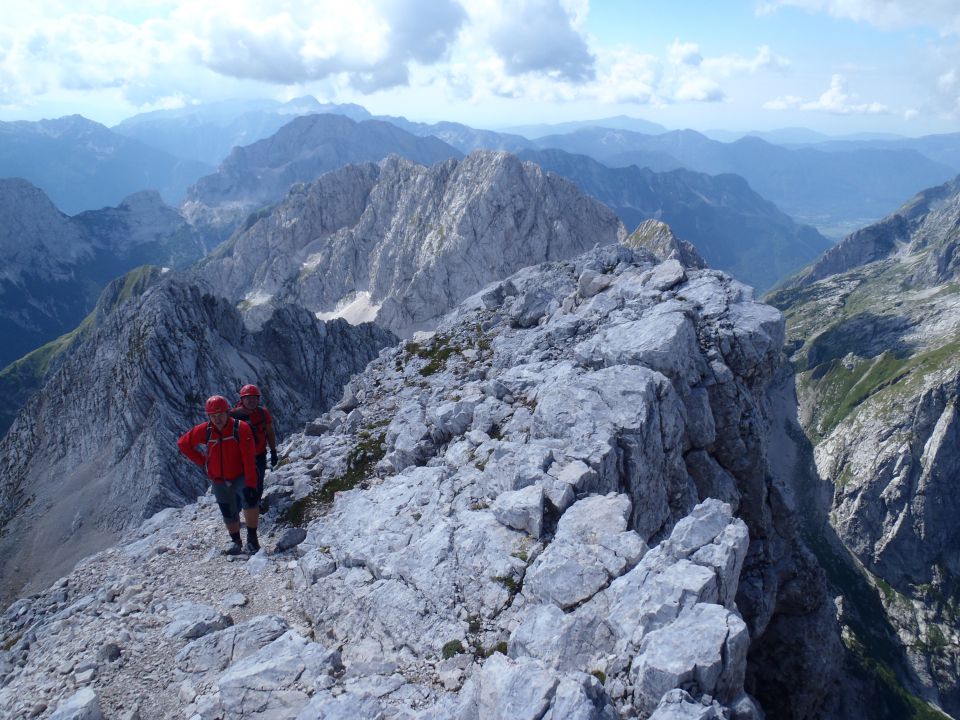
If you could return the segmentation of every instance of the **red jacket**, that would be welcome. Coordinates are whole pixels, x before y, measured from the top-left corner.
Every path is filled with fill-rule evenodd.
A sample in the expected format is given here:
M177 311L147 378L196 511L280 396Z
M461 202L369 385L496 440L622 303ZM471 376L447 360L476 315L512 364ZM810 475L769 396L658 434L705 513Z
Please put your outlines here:
M267 435L272 425L272 417L269 411L266 407L260 406L251 411L246 409L243 405L242 400L236 404L231 412L231 416L247 422L255 429L254 434L256 455L260 455L266 453L268 439Z
M178 448L184 455L200 467L206 467L208 477L214 482L221 482L243 476L248 487L257 488L257 474L255 460L255 447L252 430L246 422L235 420L231 418L225 426L223 435L209 422L198 424L181 436L178 441ZM238 425L239 443L234 436L234 422ZM207 445L205 454L196 449L201 445Z

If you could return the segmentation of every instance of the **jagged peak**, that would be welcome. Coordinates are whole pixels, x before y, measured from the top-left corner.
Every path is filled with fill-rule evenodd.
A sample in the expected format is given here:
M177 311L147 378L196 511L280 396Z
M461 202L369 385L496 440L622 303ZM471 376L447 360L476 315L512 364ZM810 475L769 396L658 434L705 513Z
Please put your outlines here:
M684 267L697 268L706 268L706 262L700 255L693 244L689 242L676 237L668 224L656 219L648 219L639 224L635 230L627 237L623 244L633 248L644 248L651 251L655 256L661 259L676 258Z

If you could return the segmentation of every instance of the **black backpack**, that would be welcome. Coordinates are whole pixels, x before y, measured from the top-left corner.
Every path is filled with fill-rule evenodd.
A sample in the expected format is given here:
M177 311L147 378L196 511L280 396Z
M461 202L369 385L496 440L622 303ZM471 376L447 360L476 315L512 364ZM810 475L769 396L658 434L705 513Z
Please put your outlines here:
M244 408L236 408L230 412L230 416L236 420L244 420L251 428L255 446L259 443L258 437L260 433L265 434L266 422L266 414L263 407L256 408L261 411L261 415L262 423L256 424L252 421L250 412Z

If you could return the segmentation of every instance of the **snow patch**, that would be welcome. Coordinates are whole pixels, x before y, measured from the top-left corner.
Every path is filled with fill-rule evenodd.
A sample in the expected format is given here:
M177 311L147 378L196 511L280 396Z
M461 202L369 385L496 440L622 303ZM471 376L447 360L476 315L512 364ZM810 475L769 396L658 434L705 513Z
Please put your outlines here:
M342 318L352 325L356 325L365 322L370 322L374 320L382 304L373 304L370 299L371 295L367 290L347 294L338 301L333 311L329 312L315 312L316 317L320 320L326 321L338 318Z
M255 307L266 303L270 301L273 295L262 290L256 290L248 293L245 297L243 302L249 307Z

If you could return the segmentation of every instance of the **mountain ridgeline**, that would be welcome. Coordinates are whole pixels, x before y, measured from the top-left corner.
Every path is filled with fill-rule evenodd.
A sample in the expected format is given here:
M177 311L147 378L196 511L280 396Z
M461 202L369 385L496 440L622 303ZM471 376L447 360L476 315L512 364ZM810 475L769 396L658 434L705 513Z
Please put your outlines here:
M867 605L848 604L843 620L856 636L864 665L884 666L915 692L956 716L960 713L960 652L955 638L960 619L960 532L957 525L960 470L960 415L956 406L960 388L960 182L960 178L918 194L891 216L846 238L819 261L771 296L770 301L787 314L788 342L796 369L801 421L812 443L819 488L820 510L844 547L867 572L882 622L889 627L884 653L866 630L882 625Z
M608 168L584 155L574 155L558 149L520 152L519 157L536 163L545 170L564 176L615 211L629 229L648 218L665 221L678 236L693 243L710 266L722 269L762 292L818 257L833 244L810 226L800 225L752 190L743 178L728 174L712 176L682 169L660 172L638 167Z
M414 161L428 165L450 157L461 157L458 151L434 137L417 137L385 122L369 120L358 123L343 115L319 114L295 118L269 137L247 146L235 148L213 174L200 178L189 190L183 206L184 215L192 222L221 227L233 228L251 212L282 199L294 183L312 181L322 174L350 163L380 160L391 154L397 154Z
M540 148L559 148L570 152L588 155L609 166L648 166L655 170L669 170L679 167L710 174L735 173L746 179L755 191L798 220L821 227L852 229L886 215L919 189L939 184L956 174L957 169L931 159L912 149L857 148L849 152L827 152L806 148L790 149L774 145L754 137L746 137L731 143L716 142L692 130L675 131L653 135L601 128L587 128L567 134L538 138Z
M367 305L370 319L400 335L431 327L454 305L486 284L534 262L569 258L599 244L613 243L626 238L626 230L610 209L585 195L574 184L507 153L479 151L460 161L452 159L428 167L394 156L375 164L351 165L325 175L310 185L295 187L281 205L232 238L198 268L203 277L224 296L238 303L250 319L268 315L274 303L293 303L319 313L332 313L355 301Z
M142 190L156 190L168 204L179 205L188 187L198 178L210 171L211 165L177 157L134 139L117 134L100 124L75 115L52 120L0 122L0 178L22 177L43 190L61 211L71 215L84 211L116 205L129 195Z
M0 264L0 332L6 340L0 350L0 366L5 365L76 327L93 308L100 292L109 281L142 264L183 267L200 258L206 251L201 237L174 209L164 204L157 192L141 192L126 198L117 207L85 212L69 217L60 212L40 189L21 179L0 179Z
M831 710L837 703L839 641L823 582L794 529L790 495L769 464L767 388L781 361L783 318L775 309L752 301L750 289L718 271L692 268L618 245L607 245L567 260L542 263L484 287L439 323L436 333L386 349L346 387L342 401L282 445L285 463L267 476L271 504L301 528L287 545L238 565L217 556L214 504L165 511L115 548L99 554L53 586L17 603L0 620L0 702L21 715L39 701L62 712L115 714L138 706L145 717L348 717L521 718L612 720L619 717L810 718ZM240 321L225 304L169 281L156 286L143 297L186 293L177 308L202 307L207 318L165 346L184 355L185 370L197 360L188 338L206 327L214 358L238 361L226 344L210 336ZM81 657L108 644L93 674ZM125 393L132 408L148 405L141 391ZM270 398L282 395L271 376Z

